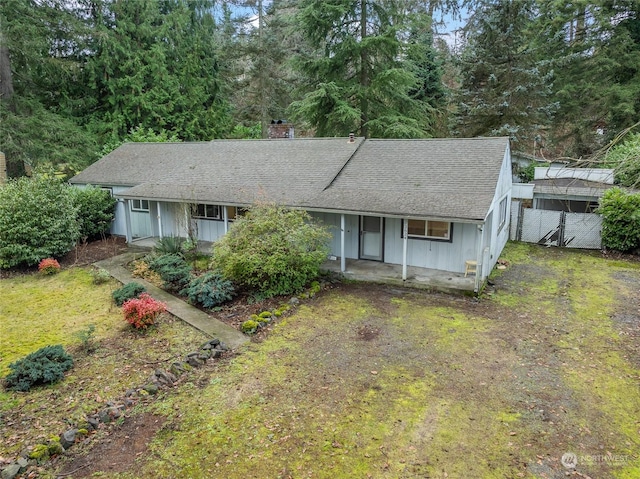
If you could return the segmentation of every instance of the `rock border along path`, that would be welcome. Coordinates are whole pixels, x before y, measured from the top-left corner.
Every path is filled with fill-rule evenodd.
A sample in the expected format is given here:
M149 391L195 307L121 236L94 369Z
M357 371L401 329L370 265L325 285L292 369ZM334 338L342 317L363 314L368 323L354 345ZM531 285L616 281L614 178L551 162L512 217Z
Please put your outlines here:
M145 255L141 253L128 252L111 258L94 263L94 266L104 269L113 277L124 284L134 281L143 285L152 297L165 303L169 312L204 333L223 342L230 349L234 349L249 341L248 337L236 329L216 319L147 281L140 278L134 278L124 265Z

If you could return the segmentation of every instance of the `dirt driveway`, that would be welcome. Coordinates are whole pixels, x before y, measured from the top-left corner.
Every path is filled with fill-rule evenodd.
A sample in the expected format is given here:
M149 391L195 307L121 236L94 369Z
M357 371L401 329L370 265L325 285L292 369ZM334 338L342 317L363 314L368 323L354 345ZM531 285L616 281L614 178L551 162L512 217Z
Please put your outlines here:
M109 470L109 477L190 478L220 477L233 478L556 478L640 478L640 265L636 262L606 259L600 255L509 244L506 256L509 264L481 300L364 284L342 284L301 305L292 316L280 321L265 341L254 343L224 366L202 372L145 411L166 418L148 449L120 474ZM88 457L78 457L65 470L72 471ZM117 461L118 451L99 450ZM91 467L83 467L82 474L94 472Z

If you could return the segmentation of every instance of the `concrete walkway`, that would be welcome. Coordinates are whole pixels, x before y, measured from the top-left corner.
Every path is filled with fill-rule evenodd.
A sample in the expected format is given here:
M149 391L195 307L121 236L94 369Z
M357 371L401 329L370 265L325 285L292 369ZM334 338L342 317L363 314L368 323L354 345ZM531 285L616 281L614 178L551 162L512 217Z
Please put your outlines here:
M147 253L141 252L129 252L94 263L95 266L106 270L113 277L124 284L134 281L143 285L152 297L165 303L169 312L202 332L223 342L231 349L235 349L241 345L249 341L248 337L236 329L214 318L143 279L139 278L133 278L125 266L130 262L143 257Z

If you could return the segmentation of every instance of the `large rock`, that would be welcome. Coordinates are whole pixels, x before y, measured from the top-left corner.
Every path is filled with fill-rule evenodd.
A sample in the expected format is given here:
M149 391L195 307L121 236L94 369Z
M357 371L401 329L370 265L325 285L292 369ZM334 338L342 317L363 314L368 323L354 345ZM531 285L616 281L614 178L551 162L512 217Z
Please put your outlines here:
M68 449L74 445L77 437L78 431L77 429L70 429L65 431L60 438L60 442L62 446L65 450Z
M3 469L0 475L1 479L13 479L20 473L21 467L19 464L11 464Z

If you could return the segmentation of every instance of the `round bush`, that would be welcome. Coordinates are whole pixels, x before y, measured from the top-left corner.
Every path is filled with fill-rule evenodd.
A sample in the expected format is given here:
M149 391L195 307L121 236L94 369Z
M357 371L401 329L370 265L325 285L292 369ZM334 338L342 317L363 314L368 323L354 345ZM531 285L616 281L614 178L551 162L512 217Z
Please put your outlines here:
M320 266L326 258L329 250L327 244L331 236L326 228L315 223L307 212L270 205L258 205L251 208L245 216L235 221L228 233L215 243L213 248L212 267L239 286L255 291L263 298L289 294L302 290L307 283L318 276Z
M55 179L43 177L28 178L24 177L17 180L11 180L0 188L0 268L10 268L21 264L34 265L44 258L63 256L71 250L79 237L79 227L77 219L78 208L73 201L69 186Z

